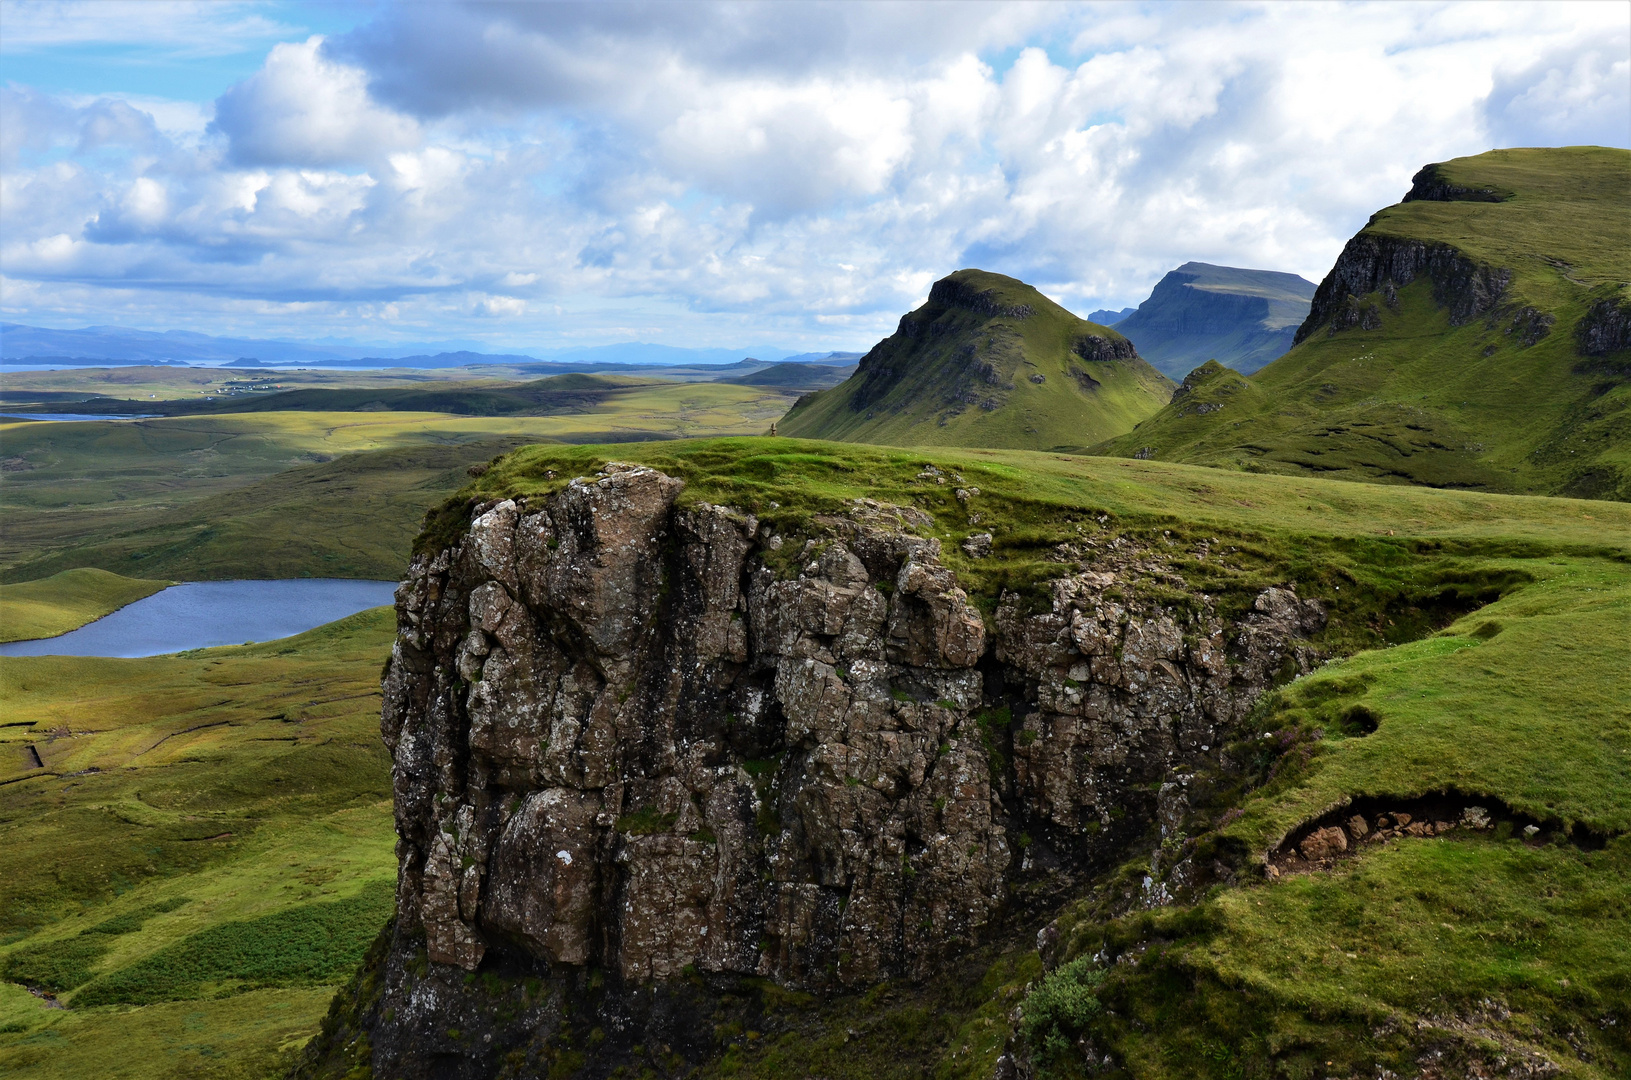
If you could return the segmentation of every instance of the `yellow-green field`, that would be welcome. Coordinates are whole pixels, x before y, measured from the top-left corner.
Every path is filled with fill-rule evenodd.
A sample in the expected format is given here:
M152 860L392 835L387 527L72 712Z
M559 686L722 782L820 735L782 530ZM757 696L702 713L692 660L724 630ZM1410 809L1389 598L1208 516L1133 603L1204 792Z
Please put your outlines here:
M405 568L408 545L424 511L466 480L465 469L527 442L579 442L759 433L783 413L792 398L780 391L711 383L644 383L589 409L551 416L470 417L433 413L359 412L273 412L111 422L11 422L0 424L0 455L6 462L5 527L0 536L0 579L23 582L85 565L133 577L397 576Z
M57 636L96 620L128 604L162 590L173 583L165 580L131 579L94 568L82 568L60 572L48 578L12 585L0 585L0 642Z
M284 641L136 660L49 657L0 659L0 692L8 705L0 737L0 976L0 1074L9 1077L264 1077L305 1039L390 911L394 867L388 758L378 738L378 675L395 627L390 609L376 609ZM71 1008L59 1008L22 988L22 981L48 989Z

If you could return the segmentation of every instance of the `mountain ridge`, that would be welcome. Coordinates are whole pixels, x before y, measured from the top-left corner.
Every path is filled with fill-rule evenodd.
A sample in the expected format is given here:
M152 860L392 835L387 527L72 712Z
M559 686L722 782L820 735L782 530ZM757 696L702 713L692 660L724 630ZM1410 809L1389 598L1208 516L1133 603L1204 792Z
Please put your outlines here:
M1287 351L1316 291L1315 284L1291 273L1230 267L1191 261L1166 274L1139 308L1116 324L1120 332L1132 338L1144 357L1170 377L1179 378L1210 358L1243 372L1253 372Z
M1506 492L1631 500L1631 233L1631 151L1601 146L1502 150L1432 165L1418 172L1406 199L1378 211L1348 243L1316 293L1290 353L1249 376L1223 380L1215 371L1134 431L1106 442L1095 452L1237 468Z
M1079 318L1022 281L982 270L964 268L936 282L924 304L901 318L897 331L862 357L854 375L835 388L801 398L778 426L784 433L798 437L929 445L975 445L1041 449L1085 446L1109 433L1123 431L1161 406L1171 393L1172 382L1140 358L1131 342L1119 332Z

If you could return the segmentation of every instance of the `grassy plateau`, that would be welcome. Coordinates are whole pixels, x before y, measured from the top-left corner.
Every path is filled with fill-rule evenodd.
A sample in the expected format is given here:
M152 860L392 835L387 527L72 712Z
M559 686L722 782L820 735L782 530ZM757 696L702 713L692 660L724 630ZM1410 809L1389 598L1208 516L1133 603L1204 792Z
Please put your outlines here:
M129 577L186 579L299 576L397 577L405 567L408 548L424 510L466 481L466 469L523 444L543 441L598 442L762 431L784 411L792 396L774 389L713 383L641 383L549 415L475 416L435 412L270 410L144 420L69 423L24 421L0 423L0 452L6 471L0 502L6 511L0 534L0 581L30 581L68 569L96 567ZM338 389L300 393L358 394Z
M1174 569L1236 611L1266 584L1291 582L1331 606L1331 625L1314 641L1339 659L1267 696L1224 754L1231 768L1196 778L1194 810L1173 849L1232 862L1239 876L1188 903L1148 909L1139 900L1150 857L1139 857L1062 913L1059 966L1043 977L1029 941L1000 946L926 986L889 985L863 997L782 1006L762 1032L743 1033L707 1076L989 1077L1012 1029L1012 1005L1024 996L1024 1028L1045 1077L1086 1076L1084 1046L1116 1062L1112 1075L1144 1077L1328 1077L1412 1075L1439 1061L1442 1076L1482 1075L1496 1060L1538 1062L1543 1074L1607 1079L1631 1070L1631 835L1631 505L1372 485L1128 461L998 450L904 449L757 439L522 450L496 465L438 512L421 542L432 546L456 535L472 496L538 494L615 459L644 462L688 479L682 497L747 507L795 539L813 516L863 496L912 505L931 513L948 561L986 611L1001 589L1032 589L1063 569L1047 555L1059 543L1119 536L1172 551ZM1331 868L1270 879L1261 864L1292 833L1345 806L1410 806L1444 796L1482 804L1502 820L1493 828L1367 844ZM964 560L956 543L975 530L996 534L992 558ZM1210 558L1183 557L1200 538L1210 541ZM980 489L966 504L954 498L954 484Z

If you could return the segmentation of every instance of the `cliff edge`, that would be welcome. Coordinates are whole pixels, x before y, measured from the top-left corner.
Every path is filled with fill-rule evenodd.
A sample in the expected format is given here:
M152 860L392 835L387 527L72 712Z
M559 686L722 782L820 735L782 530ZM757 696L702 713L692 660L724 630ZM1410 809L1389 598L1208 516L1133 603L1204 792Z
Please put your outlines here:
M586 1076L638 1061L659 1043L689 1061L718 1052L694 1018L743 978L819 993L926 975L998 930L1042 917L1076 886L1124 856L1175 797L1170 778L1211 758L1269 684L1315 661L1305 636L1324 625L1323 606L1274 587L1231 623L1204 594L1172 603L1183 582L1156 552L1120 538L1059 553L1058 573L1041 594L971 598L946 563L922 510L862 499L811 518L792 536L731 507L679 500L683 481L650 467L611 463L544 496L479 504L451 546L419 556L398 593L399 636L385 676L382 732L393 754L399 865L398 913L358 1018L375 1076L501 1076L557 1060L574 1011L592 997L603 1041L576 1062ZM1161 889L1194 887L1214 870L1185 865ZM925 483L956 482L928 465Z

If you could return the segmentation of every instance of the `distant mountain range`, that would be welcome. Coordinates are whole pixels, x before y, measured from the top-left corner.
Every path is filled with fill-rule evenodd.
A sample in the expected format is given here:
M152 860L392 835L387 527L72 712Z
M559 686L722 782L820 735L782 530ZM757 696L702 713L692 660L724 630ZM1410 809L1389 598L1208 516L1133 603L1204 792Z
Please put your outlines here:
M794 390L821 390L837 385L854 373L856 365L852 363L841 365L785 361L750 373L724 380L738 385L772 387Z
M253 367L282 366L357 368L399 367L444 368L478 365L540 365L556 371L590 371L634 367L709 366L737 363L748 357L766 365L775 362L845 364L861 354L833 352L793 354L782 348L761 346L745 349L680 347L636 342L609 345L536 350L526 353L494 354L427 343L408 344L395 349L211 336L185 331L155 332L108 326L63 330L0 322L0 362L12 366L72 366L152 364Z
M1167 274L1155 287L1149 299L1114 322L1116 329L1133 341L1142 357L1176 380L1212 358L1243 373L1252 373L1290 350L1296 331L1308 314L1316 285L1295 274L1188 262ZM1117 314L1100 310L1090 317L1099 322L1098 316Z

